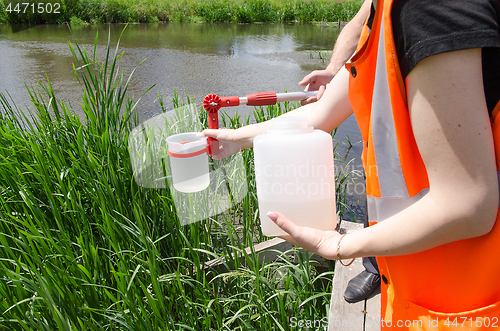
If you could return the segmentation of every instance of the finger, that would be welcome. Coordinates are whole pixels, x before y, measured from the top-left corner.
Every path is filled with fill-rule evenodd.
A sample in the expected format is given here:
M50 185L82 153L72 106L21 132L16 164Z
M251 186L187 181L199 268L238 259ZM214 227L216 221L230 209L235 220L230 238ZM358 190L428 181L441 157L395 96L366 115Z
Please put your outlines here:
M320 99L324 93L326 89L326 86L322 85L319 89L317 94L315 98L316 98L316 101Z
M319 100L325 92L326 88L324 85L320 85L322 86L319 86L318 93L316 96L310 97L304 100L301 100L300 102L303 106L307 104L313 103ZM308 87L310 86L309 84Z
M316 243L318 239L318 235L317 230L298 226L287 218L282 214L274 212L269 212L267 215L274 223L284 231L289 234L281 237L286 240L290 243L294 245L299 246L316 254L317 250Z
M300 227L296 225L296 224L292 222L282 214L273 212L268 212L267 215L276 225L293 237L296 237L300 230Z
M318 101L317 95L316 97L310 97L304 100L301 100L300 102L302 106Z
M329 259L335 259L335 248L334 246L338 241L339 232L335 231L324 231L307 227L301 227L296 225L282 214L275 212L269 212L267 215L272 221L288 234L281 237L294 245L300 246L305 249Z
M318 71L316 70L312 72L305 76L304 77L299 83L298 85L301 86L305 86L312 83L316 80L318 73Z
M316 102L318 100L317 96L313 96L311 97L307 97L309 98L300 101L300 104L303 106L312 103ZM311 85L313 83L309 83L304 90L305 91L310 91L317 90L319 89L315 88Z
M298 84L300 86L306 86L311 83L311 77L310 79L311 74L309 74L305 76Z
M229 148L223 144L219 144L215 145L215 143L212 147L212 153L211 155L212 159L216 160L220 160L232 154L226 150Z
M293 238L290 234L286 234L286 235L277 236L280 238L285 240L291 244L295 246L300 246L300 243ZM275 224L279 217L277 213L272 212L268 212L267 215ZM279 214L282 218L282 220L284 219L288 220L283 215Z
M200 134L201 137L206 137L217 138L220 133L220 130L216 129L204 129Z
M224 158L224 156L222 152L214 154L211 155L211 156L213 160L220 160Z

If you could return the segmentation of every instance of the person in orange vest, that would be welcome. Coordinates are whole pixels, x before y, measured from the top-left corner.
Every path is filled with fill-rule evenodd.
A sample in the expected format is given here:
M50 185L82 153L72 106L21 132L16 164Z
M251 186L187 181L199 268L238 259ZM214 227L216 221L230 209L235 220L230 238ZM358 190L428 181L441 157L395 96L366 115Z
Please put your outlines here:
M318 90L318 94L300 102L303 105L314 102L320 99L327 85L352 56L356 50L356 47L366 20L369 15L372 2L369 0L365 0L355 17L342 29L335 43L330 60L326 68L322 70L315 70L308 74L299 82L299 86L304 86L306 91ZM362 257L362 263L365 269L349 281L344 294L344 299L349 303L355 303L366 299L376 294L380 291L380 275L375 257ZM369 226L366 210L366 202L363 218L365 227ZM365 195L363 200L366 201Z
M382 329L431 330L488 330L500 327L500 287L497 282L500 268L499 176L500 162L500 121L497 117L500 112L500 2L496 0L448 0L434 1L412 0L373 0L372 12L363 31L356 53L349 63L334 78L319 101L297 109L282 116L306 115L311 126L329 132L354 112L362 134L364 146L362 159L367 180L368 212L370 227L345 235L295 225L284 215L270 211L268 216L287 233L286 240L327 258L341 261L362 256L376 256L382 279L382 307L380 325ZM203 131L224 143L216 158L235 152L225 149L224 141L237 142L241 148L252 147L253 137L268 130L272 124L264 122L234 130Z

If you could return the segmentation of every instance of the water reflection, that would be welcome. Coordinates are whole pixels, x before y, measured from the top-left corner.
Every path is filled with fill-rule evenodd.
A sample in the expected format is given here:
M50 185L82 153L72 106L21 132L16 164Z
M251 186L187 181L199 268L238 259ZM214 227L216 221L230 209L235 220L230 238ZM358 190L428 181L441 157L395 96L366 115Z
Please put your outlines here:
M330 50L340 31L338 27L315 24L286 24L282 23L250 24L217 23L209 24L177 23L150 23L148 24L129 24L121 39L121 46L126 47L166 48L189 51L204 54L229 54L230 50L243 49L249 52L262 52L267 53L317 49ZM84 44L93 44L97 33L99 34L98 43L105 46L110 34L112 43L119 39L125 24L107 24L105 25L32 25L0 25L0 39L5 40L27 42L31 41L65 43L69 40Z
M298 91L297 82L312 69L318 69L326 66L318 58L310 59L311 50L330 50L339 32L339 28L310 24L222 24L158 23L154 24L131 24L123 33L119 48L125 53L121 65L129 74L141 61L145 60L136 70L130 89L131 94L137 98L152 85L157 84L140 102L141 119L149 118L161 108L156 101L159 93L170 99L176 90L182 97L185 93L200 103L205 94L216 93L222 96L239 95L268 90L283 91ZM0 81L0 90L9 92L19 105L29 104L28 97L24 84L32 85L49 77L58 98L69 101L78 112L78 100L81 92L72 72L73 60L67 42L79 43L91 52L96 36L101 58L110 34L111 45L115 45L125 26L121 24L104 25L75 26L59 25L20 26L0 25L0 70L2 74ZM249 109L239 109L245 113Z

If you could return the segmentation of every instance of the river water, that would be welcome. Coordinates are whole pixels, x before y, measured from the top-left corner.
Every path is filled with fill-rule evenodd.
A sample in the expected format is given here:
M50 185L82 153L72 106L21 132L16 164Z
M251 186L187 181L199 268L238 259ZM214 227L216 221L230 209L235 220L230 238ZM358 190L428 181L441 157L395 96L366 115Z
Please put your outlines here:
M127 76L135 69L128 93L136 100L141 97L138 107L141 122L159 113L158 94L162 95L168 108L170 99L177 92L182 100L187 96L200 105L205 95L214 93L220 96L243 96L251 93L268 91L285 92L301 91L298 82L312 70L326 67L332 47L340 31L340 27L324 24L288 24L284 23L248 24L157 23L128 25L120 39L120 52L124 53L120 66ZM125 26L121 24L80 26L56 25L18 26L0 25L0 93L9 93L18 107L30 107L29 95L24 85L33 86L39 81L46 82L48 77L57 97L69 103L78 114L81 94L81 89L72 71L73 57L67 42L83 46L91 54L97 36L98 54L102 60L109 34L113 49ZM347 159L355 158L349 168L360 169L361 136L352 115L339 129L336 136L339 154L344 155L348 152ZM350 201L357 206L362 186L353 186ZM241 106L236 110L244 117L251 113L253 107ZM155 85L146 95L141 96L151 85ZM346 136L353 145L350 149Z

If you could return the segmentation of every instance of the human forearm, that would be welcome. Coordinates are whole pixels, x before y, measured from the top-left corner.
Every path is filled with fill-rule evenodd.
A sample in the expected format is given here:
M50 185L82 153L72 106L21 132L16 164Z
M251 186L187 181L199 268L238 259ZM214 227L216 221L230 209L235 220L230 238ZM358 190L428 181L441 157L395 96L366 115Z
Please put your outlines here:
M330 60L325 70L326 70L335 75L339 71L355 52L360 35L361 29L355 22L351 21L343 28L342 32L346 32L340 34L334 46Z
M478 194L462 194L458 193L454 196L441 197L434 195L430 192L419 201L399 213L380 222L375 225L350 234L342 242L342 258L366 256L390 256L411 254L419 252L459 240L476 237L488 232L488 228L476 228L474 224L484 220L489 220L492 224L496 217L498 201L494 201L495 194L489 194L487 189Z
M306 105L284 114L283 116L304 116L308 118L308 125L325 132L329 132L333 130L352 114L352 109L348 97L348 81L349 75L348 71L344 68L335 77L329 85L322 99L315 103ZM272 128L272 121L268 121L250 125L237 129L232 133L233 137L231 139L239 144L242 149L252 147L255 136L265 133ZM224 135L218 138L224 140L228 138Z
M355 52L362 28L369 14L371 5L371 0L366 0L363 4L358 12L355 16L342 30L338 37L333 49L332 55L326 69L335 75L339 71Z
M339 252L342 259L372 256L393 256L404 255L421 252L442 245L464 239L477 237L489 232L495 221L498 209L498 193L492 192L491 188L470 191L464 195L459 192L455 196L450 195L446 197L430 192L417 202L408 208L374 225L355 232L349 233L342 241L341 248ZM282 237L294 245L298 245L316 254L332 260L338 259L337 254L340 235L337 231L323 231L312 228L297 226L284 215L272 211L268 215L277 225L289 234Z

